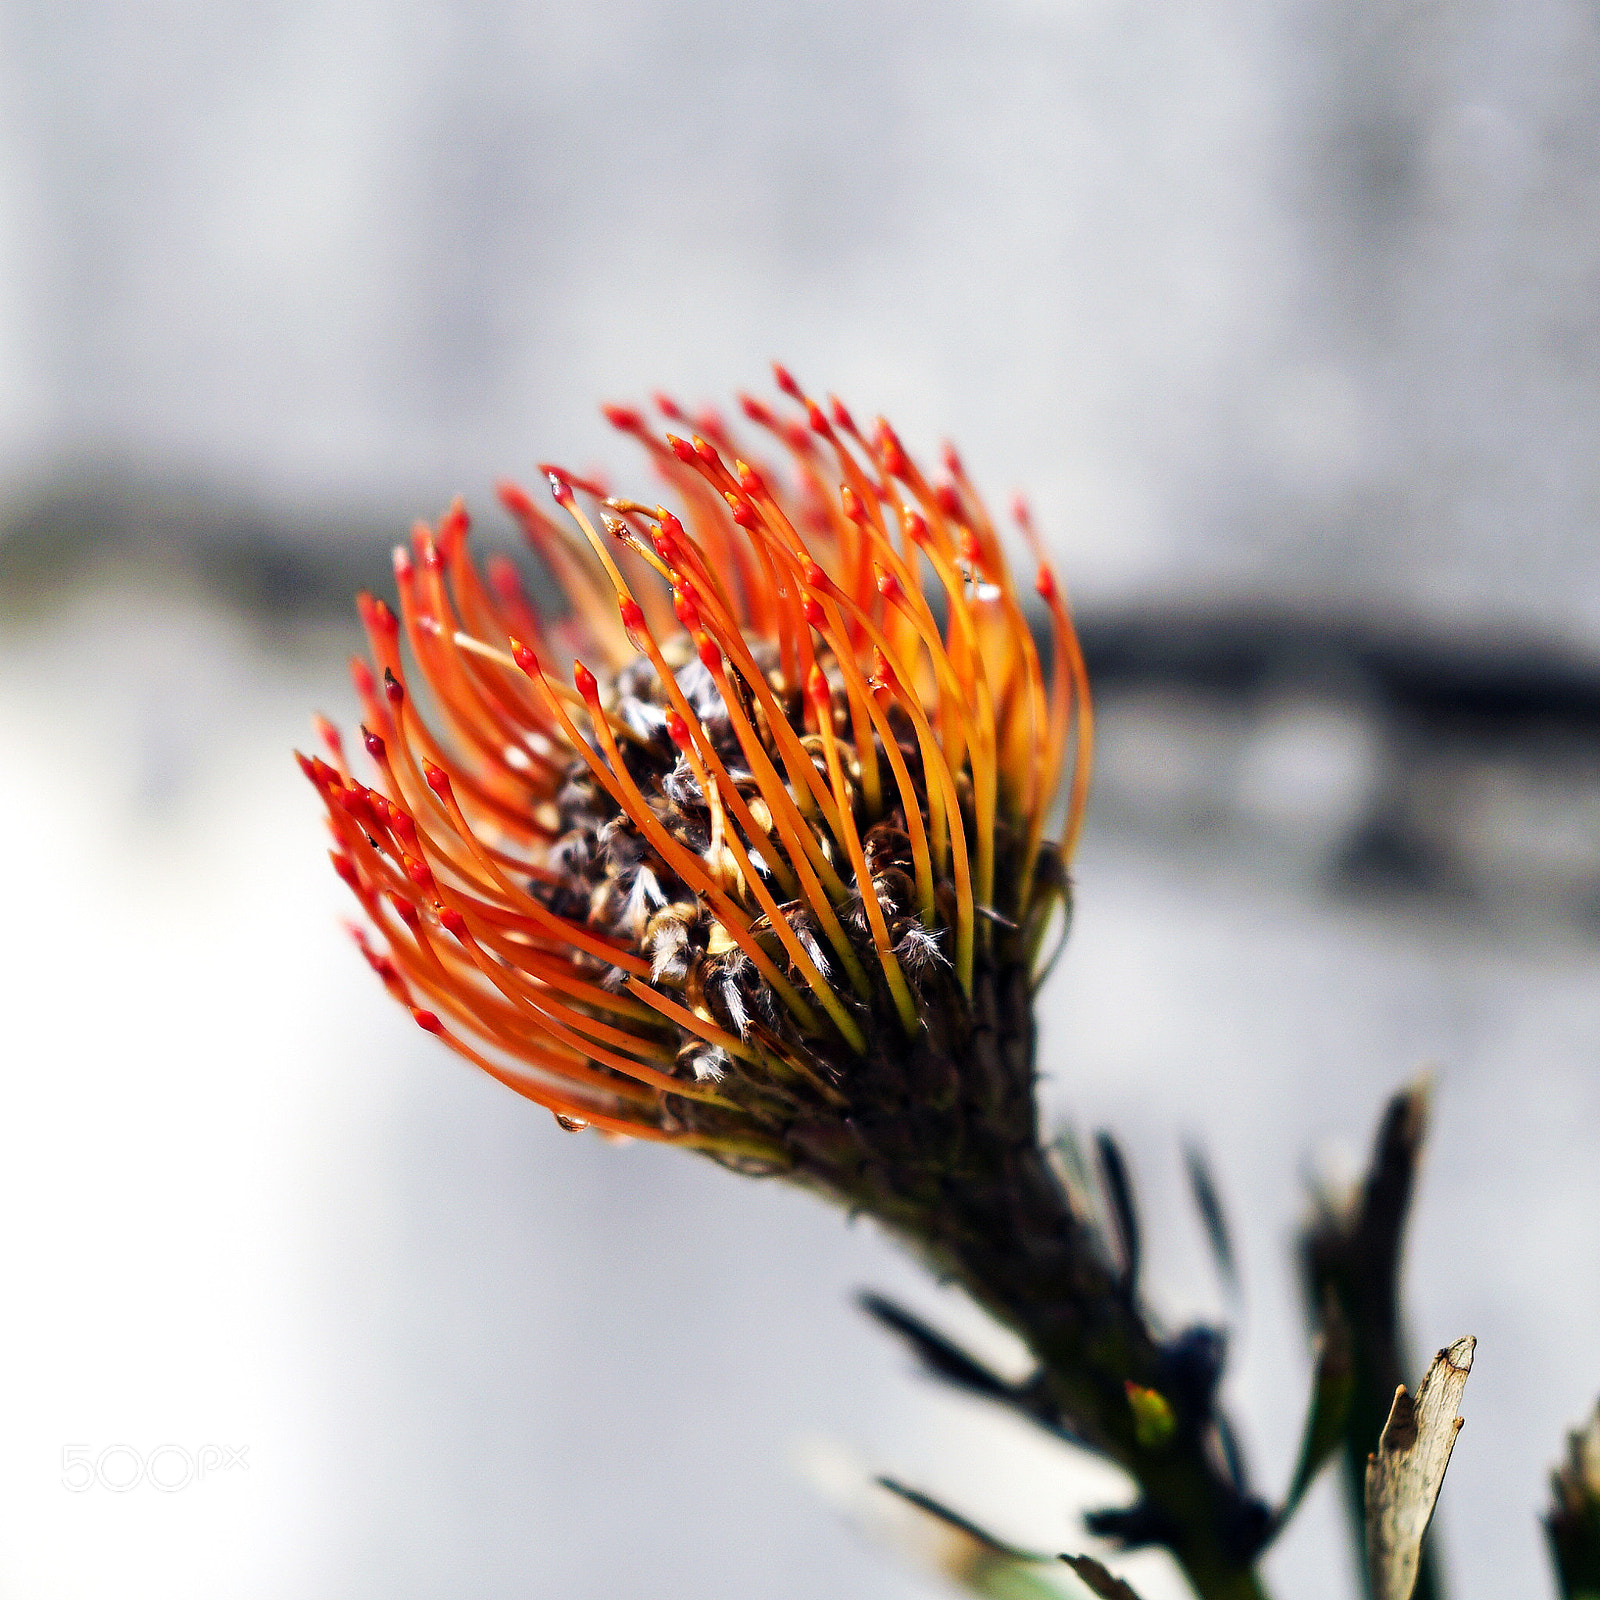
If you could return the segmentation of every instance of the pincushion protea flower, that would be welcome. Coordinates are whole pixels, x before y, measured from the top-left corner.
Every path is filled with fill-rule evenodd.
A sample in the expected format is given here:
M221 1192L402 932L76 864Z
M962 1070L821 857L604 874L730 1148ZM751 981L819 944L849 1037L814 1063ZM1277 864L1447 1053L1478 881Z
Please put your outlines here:
M337 867L366 912L356 938L389 992L457 1052L573 1128L685 1145L736 1167L783 1174L879 1218L1026 1340L1040 1366L1033 1382L1006 1385L895 1307L871 1306L941 1373L1120 1463L1140 1483L1141 1500L1094 1523L1111 1537L1169 1545L1203 1596L1257 1596L1249 1564L1269 1531L1214 1410L1223 1343L1210 1329L1163 1338L1139 1310L1132 1198L1113 1146L1106 1144L1111 1215L1049 1157L1037 1135L1032 994L1071 899L1066 867L1083 818L1093 731L1082 657L1057 582L1041 560L1036 581L1053 637L1045 669L993 523L952 450L931 482L881 420L866 437L837 400L826 409L777 368L788 416L746 398L743 413L784 466L762 465L709 416L688 436L654 436L637 411L612 408L609 419L648 450L676 511L549 468L554 513L507 485L500 495L565 599L559 616L542 617L504 558L475 567L460 504L394 556L399 608L360 598L372 659L352 663L376 785L352 777L337 732L321 724L330 758L300 758L327 807ZM1159 1403L1159 1437L1140 1419Z
M969 1116L1032 1116L1030 998L1044 943L1069 894L1064 864L1082 817L1091 729L1081 656L1050 568L1037 575L1055 637L1047 675L994 526L951 449L934 485L880 421L869 443L837 400L826 412L779 369L779 384L805 411L787 422L753 399L744 412L787 456L782 476L738 455L715 417L690 438L652 436L638 412L612 408L610 420L648 448L680 511L605 494L599 486L548 468L557 514L548 516L510 484L500 496L567 598L562 617L542 619L502 558L478 573L460 504L395 555L400 615L368 595L359 601L373 660L353 664L377 786L356 782L341 761L301 760L329 808L337 864L382 942L360 941L388 990L455 1050L572 1126L688 1144L724 1158L791 1171L848 1194L875 1140L949 1142ZM1064 768L1073 772L1062 844L1045 837Z

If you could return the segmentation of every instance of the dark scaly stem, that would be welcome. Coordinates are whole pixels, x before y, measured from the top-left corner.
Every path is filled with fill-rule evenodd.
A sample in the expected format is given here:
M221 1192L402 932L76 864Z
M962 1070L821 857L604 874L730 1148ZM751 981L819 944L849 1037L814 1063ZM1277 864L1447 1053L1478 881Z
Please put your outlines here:
M1213 1390L1192 1404L1172 1390L1170 1353L1144 1318L1124 1274L1110 1260L1089 1219L1078 1213L1039 1142L1033 1087L1033 1022L1025 972L1020 966L980 967L971 1003L952 1006L949 1029L930 1022L911 1060L895 1064L898 1077L924 1091L853 1117L850 1160L835 1143L813 1145L810 1176L844 1201L875 1215L912 1243L941 1277L959 1283L982 1307L1022 1338L1039 1364L1033 1387L1041 1409L1126 1471L1139 1488L1139 1531L1129 1541L1166 1544L1201 1600L1265 1600L1253 1562L1266 1537L1266 1511L1228 1473L1217 1445ZM1127 1391L1129 1382L1166 1393L1177 1410L1175 1431L1159 1444L1140 1443Z

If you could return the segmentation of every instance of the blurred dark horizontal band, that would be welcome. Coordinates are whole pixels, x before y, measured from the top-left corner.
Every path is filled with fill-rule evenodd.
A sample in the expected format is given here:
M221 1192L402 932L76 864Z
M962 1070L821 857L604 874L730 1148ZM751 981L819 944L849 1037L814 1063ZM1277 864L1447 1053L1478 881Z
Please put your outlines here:
M1600 932L1600 652L1382 612L1340 611L1288 595L1274 602L1087 606L1078 619L1101 718L1091 838L1115 831L1156 849L1233 862L1235 869L1326 891L1408 900L1472 918L1506 912ZM354 591L390 588L388 551L405 519L371 510L304 524L184 486L140 484L107 473L70 475L0 514L0 627L44 620L84 590L181 591L248 616L269 636L331 629L355 643ZM510 548L511 532L490 516L480 538Z
M1393 713L1455 734L1513 732L1531 722L1581 731L1600 731L1600 652L1588 656L1551 642L1465 634L1405 618L1380 619L1332 615L1288 602L1199 608L1169 606L1092 611L1078 623L1092 678L1102 690L1163 684L1227 697L1252 698L1287 681L1322 682L1333 692L1342 676L1381 698Z
M94 583L180 581L270 623L291 624L350 614L353 593L385 580L387 551L396 539L396 521L375 515L351 514L303 522L235 500L206 487L166 481L146 481L99 468L66 473L33 492L15 495L0 507L0 607L13 619L49 608L63 593Z
M1077 621L1093 680L1101 693L1156 686L1245 701L1292 681L1378 697L1394 715L1456 734L1513 732L1530 722L1588 732L1600 727L1600 649L1588 655L1548 642L1459 631L1407 617L1339 614L1286 597L1274 603L1089 607ZM298 523L204 490L173 484L131 484L124 475L98 471L65 477L0 509L0 603L13 618L48 604L61 591L121 573L184 578L219 600L280 623L348 617L356 589L387 585L387 554L401 525L394 517L365 513Z

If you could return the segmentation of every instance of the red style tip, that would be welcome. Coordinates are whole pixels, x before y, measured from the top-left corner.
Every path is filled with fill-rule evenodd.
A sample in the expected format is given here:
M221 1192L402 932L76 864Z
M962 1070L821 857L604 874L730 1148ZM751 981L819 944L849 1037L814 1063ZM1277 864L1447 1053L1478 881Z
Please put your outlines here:
M847 518L858 526L864 526L868 520L864 505L853 489L847 486L841 486L841 506Z
M409 928L418 927L420 920L420 913L418 908L411 900L396 892L390 891L386 896L393 910L403 924ZM411 862L409 856L406 861Z
M361 657L352 657L348 664L349 672L358 695L364 699L376 694L376 681L367 663Z
M441 520L437 535L437 542L446 560L453 558L470 531L470 520L462 498L458 496L454 499Z
M905 477L908 470L907 458L898 438L885 420L879 418L877 426L877 443L885 472L892 477Z
M412 882L425 891L431 891L435 883L431 869L424 860L407 855L403 860L403 867L407 876Z
M380 736L363 726L362 731L365 749L370 757L377 763L383 763L386 758L386 746L384 741Z
M366 793L358 784L347 787L342 786L332 789L331 796L346 814L359 819L369 808Z
M503 553L496 553L489 556L485 563L485 572L491 586L498 599L507 604L519 604L523 599L520 582L513 564Z
M641 607L631 597L623 596L619 598L619 612L624 629L637 640L637 636L646 632L646 619Z
M1011 509L1013 518L1022 529L1031 531L1032 525L1031 510L1027 501L1023 495L1019 494L1013 498Z
M687 749L690 744L690 731L686 722L676 710L668 709L665 718L666 728L675 745L681 749Z
M434 1012L411 1006L411 1014L417 1025L425 1031L435 1035L444 1035L444 1029L440 1019Z
M392 566L396 579L402 586L408 584L413 578L414 568L411 552L403 545L396 545L392 552Z
M941 459L947 471L954 477L959 478L964 476L964 469L956 448L950 441L944 441L941 446Z
M920 546L928 544L929 531L927 522L920 512L911 507L907 506L902 508L902 526L908 538L914 543Z
M802 610L805 621L812 627L821 630L826 626L826 617L823 607L812 595L805 595L802 601Z
M831 706L831 691L826 677L819 664L813 663L807 682L808 695L816 706L822 708Z
M422 763L426 780L430 788L443 799L451 794L451 782L448 772L425 759Z
M780 391L799 401L804 399L801 389L790 372L782 363L773 361L772 369L775 381Z
M852 416L841 400L836 396L830 396L830 405L833 421L835 426L853 434L857 432Z
M394 613L384 600L376 599L373 605L373 619L376 629L391 639L398 635L399 623Z
M322 784L312 760L296 749L293 753L298 766L307 779L320 789Z
M348 855L341 852L330 852L330 858L337 874L351 889L359 893L361 885L354 863Z
M1041 565L1036 578L1035 589L1039 596L1048 603L1056 597L1057 588L1052 569L1046 565Z
M592 705L598 703L598 683L594 674L580 661L574 661L573 678L575 686L586 702Z
M802 575L808 587L826 593L831 590L831 581L825 570L815 560L807 560L802 567Z
M808 425L812 432L823 437L831 437L833 430L822 408L813 400L808 400L806 404Z
M892 667L880 647L874 647L874 675L885 688L892 690L897 687L897 679Z
M758 425L771 428L776 426L778 420L775 413L763 403L754 397L747 395L740 395L741 409L747 418Z
M501 480L495 486L497 495L502 504L511 515L519 520L534 517L535 508L528 494L517 484L509 480Z
M531 678L540 676L540 664L534 651L524 643L513 638L509 640L513 658L518 668Z
M385 668L384 679L385 693L390 703L397 707L401 705L405 698L405 691L403 686L396 677L391 669Z
M687 464L693 464L695 460L695 453L693 445L687 440L669 433L666 437L667 444L679 460Z
M701 631L694 634L698 657L704 666L715 676L721 672L723 665L723 659L720 649L710 637Z
M574 498L572 488L563 475L551 468L544 467L553 498L562 506L570 505Z
M964 513L959 493L954 484L947 482L941 482L935 486L934 494L936 506L944 516L952 520L963 519Z
M661 414L669 420L678 421L685 420L684 414L680 406L669 396L661 392L656 392L652 397L653 402Z
M976 535L969 529L963 527L958 539L958 551L962 560L976 568L980 560L980 548Z
M439 544L430 533L423 536L419 542L419 553L424 567L433 572L439 572L443 570L445 563Z
M730 492L724 492L724 498L729 506L733 521L740 526L749 529L756 527L758 522L754 507L743 496Z
M338 729L324 716L316 713L313 718L313 728L336 761L342 757L342 744Z
M613 427L625 432L641 432L644 427L643 417L638 410L629 406L608 404L601 407L602 414Z
M725 423L719 412L713 407L708 406L701 409L694 419L697 429L708 438L725 447L728 443L728 435Z
M464 943L468 936L468 929L465 917L460 911L454 908L445 908L439 912L439 920L442 927L458 940Z
M673 603L675 615L682 626L692 634L700 629L701 621L697 606L684 585L680 584L673 588Z
M876 586L881 596L888 600L893 601L901 597L903 591L896 576L876 563L874 567Z
M704 464L721 467L721 459L715 447L703 436L698 433L692 436L692 447L695 454Z
M748 494L759 496L766 494L766 486L759 472L748 464L741 460L735 460L735 474L741 488Z

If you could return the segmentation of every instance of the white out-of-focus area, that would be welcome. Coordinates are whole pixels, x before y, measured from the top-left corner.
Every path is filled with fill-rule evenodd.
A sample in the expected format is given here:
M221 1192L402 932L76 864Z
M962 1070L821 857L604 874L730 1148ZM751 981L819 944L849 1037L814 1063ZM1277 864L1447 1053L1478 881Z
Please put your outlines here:
M1358 1167L1388 1092L1432 1069L1437 1113L1407 1256L1415 1354L1473 1332L1480 1341L1439 1521L1452 1600L1548 1593L1538 1520L1546 1469L1600 1388L1600 689L1600 120L1600 21L1578 0L1474 0L1452 7L1084 0L409 5L0 0L0 829L9 898L0 931L5 1117L0 1119L0 1593L45 1600L497 1596L911 1600L941 1591L864 1540L810 1482L854 1461L923 1487L1027 1545L1090 1550L1079 1513L1125 1496L1115 1476L921 1381L849 1298L879 1286L977 1343L991 1335L877 1235L804 1197L677 1155L575 1137L433 1046L384 998L339 928L347 897L325 861L318 807L287 755L319 708L349 726L347 590L383 579L383 546L411 520L553 458L649 489L594 408L662 388L693 404L765 386L771 355L927 452L949 434L997 509L1026 487L1101 674L1102 765L1080 862L1073 940L1041 1003L1046 1112L1123 1139L1144 1207L1152 1303L1231 1327L1230 1403L1261 1492L1281 1492L1298 1442L1310 1358L1289 1255L1310 1162ZM1276 1593L1324 1600L1353 1592L1332 1484L1323 1483L1268 1561ZM1186 1137L1208 1148L1238 1233L1246 1304L1230 1307L1211 1275L1178 1158ZM1181 1593L1162 1557L1100 1551L1151 1600Z
M4 1592L48 1596L596 1595L635 1588L660 1596L937 1593L858 1533L796 1463L851 1456L928 1489L1026 1544L1083 1546L1079 1512L1124 1498L1115 1474L908 1375L906 1359L849 1304L858 1287L883 1287L1013 1364L1016 1354L874 1233L805 1198L680 1155L575 1136L436 1048L383 996L337 925L349 907L322 854L318 804L287 757L312 705L338 703L337 632L270 632L201 598L132 583L79 593L0 648L0 730L13 779L0 789L13 907L6 929L9 1105L0 1146L2 1240L15 1311L0 1326L0 1487L15 1510L0 1540ZM1231 745L1210 721L1109 699L1105 799L1082 856L1074 937L1042 1003L1046 1116L1115 1129L1129 1151L1147 1219L1149 1295L1171 1324L1219 1318L1233 1329L1232 1404L1263 1493L1287 1482L1301 1423L1309 1354L1289 1253L1312 1161L1354 1172L1386 1094L1426 1066L1437 1072L1437 1124L1413 1230L1408 1304L1420 1351L1469 1328L1483 1341L1440 1519L1458 1595L1539 1591L1542 1472L1598 1381L1592 1339L1600 1292L1574 1264L1600 1255L1598 962L1591 928L1525 905L1336 891L1322 879L1367 761L1346 720L1273 701ZM1324 1483L1269 1561L1285 1592L1336 1600L1350 1584L1331 1483ZM1183 1138L1208 1147L1233 1215L1247 1287L1242 1311L1220 1292L1180 1175ZM1118 795L1165 748L1211 816L1185 826L1183 788L1125 815ZM1159 1556L1122 1562L1147 1600L1176 1600L1182 1588ZM1307 838L1285 848L1289 805L1300 805Z
M1445 10L1310 0L1166 8L1146 0L666 4L663 0L239 3L8 0L0 9L0 466L17 493L90 462L214 481L314 527L355 505L411 514L552 456L583 466L606 446L593 406L664 387L698 403L762 381L768 357L895 419L909 441L950 432L996 497L1027 487L1080 595L1294 593L1599 638L1600 316L1592 289L1600 262L1600 135L1591 113L1600 66L1600 25L1582 0L1472 0Z
M5 935L8 1115L0 1141L4 1254L13 1310L0 1327L0 1488L14 1509L0 1538L0 1592L37 1596L206 1596L836 1592L861 1583L861 1547L790 1467L796 1439L830 1427L859 1446L892 1438L895 1361L847 1303L857 1283L918 1279L881 1241L800 1198L691 1162L563 1134L547 1116L440 1055L368 981L338 922L348 909L322 855L316 806L287 753L330 681L193 600L134 590L86 595L48 627L15 635L0 654L0 730L12 775L0 803L15 913Z

